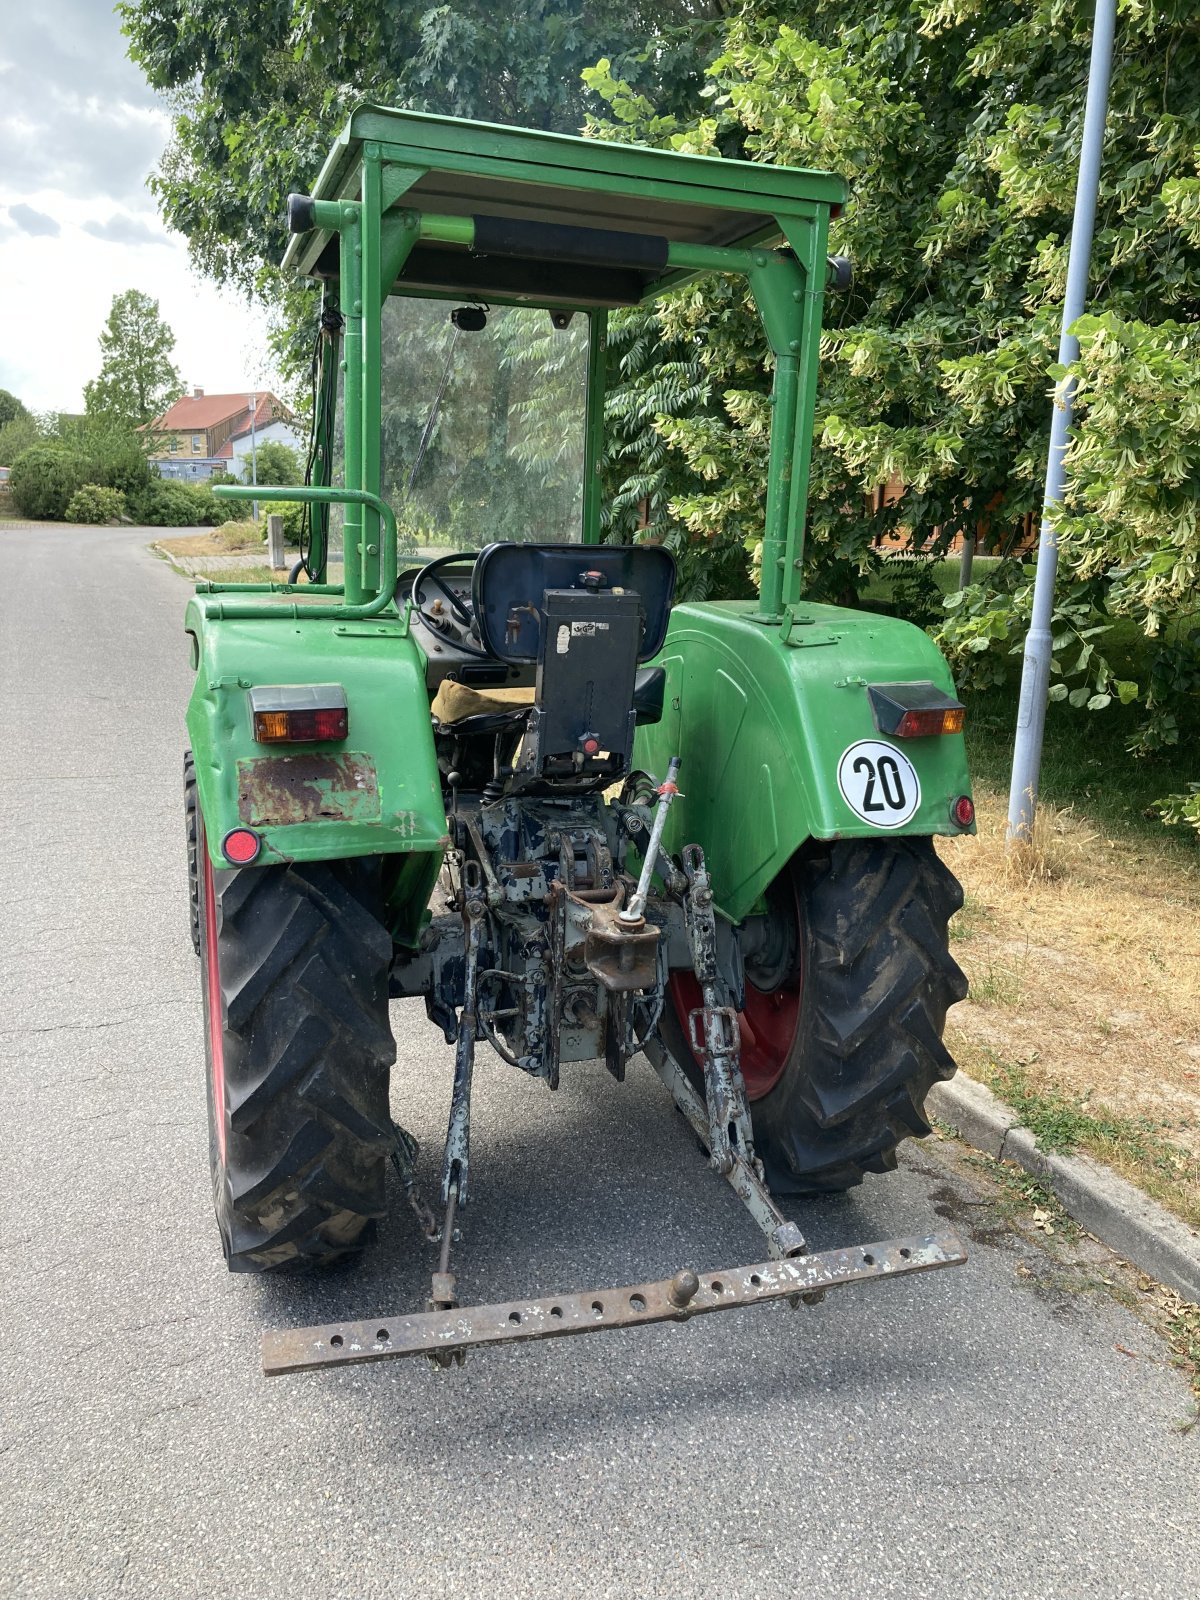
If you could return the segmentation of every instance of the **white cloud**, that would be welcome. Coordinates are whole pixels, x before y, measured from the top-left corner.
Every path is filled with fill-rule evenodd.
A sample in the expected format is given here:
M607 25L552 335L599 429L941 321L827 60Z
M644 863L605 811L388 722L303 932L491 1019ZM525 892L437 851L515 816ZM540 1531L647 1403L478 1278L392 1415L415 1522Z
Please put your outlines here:
M119 213L115 213L104 222L86 221L82 224L83 231L96 239L119 244L138 244L165 245L170 242L167 233L160 228L154 228L141 218Z
M107 0L40 0L20 6L13 0L0 33L0 208L0 270L9 315L0 349L0 384L36 410L81 411L84 384L100 370L99 336L115 295L134 287L158 299L162 316L177 336L174 359L186 384L221 392L274 387L260 316L239 297L198 278L189 267L184 240L162 230L146 185L170 134L168 112L125 56L125 41Z
M32 237L45 236L50 237L57 236L60 232L59 224L53 217L41 212L26 204L18 203L10 205L8 213L10 220L22 232Z

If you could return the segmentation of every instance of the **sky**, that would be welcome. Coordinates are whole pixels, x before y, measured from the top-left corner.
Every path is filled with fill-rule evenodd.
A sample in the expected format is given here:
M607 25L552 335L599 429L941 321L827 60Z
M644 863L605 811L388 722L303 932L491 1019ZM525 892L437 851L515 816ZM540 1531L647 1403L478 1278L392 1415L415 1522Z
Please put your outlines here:
M237 293L220 290L190 269L183 237L165 230L146 182L170 137L167 109L125 55L126 42L108 0L0 0L0 296L6 309L0 347L0 383L34 411L82 411L83 385L100 371L99 336L115 294L136 287L159 301L161 315L176 335L174 360L189 391L198 386L212 393L259 389L272 383L263 315Z

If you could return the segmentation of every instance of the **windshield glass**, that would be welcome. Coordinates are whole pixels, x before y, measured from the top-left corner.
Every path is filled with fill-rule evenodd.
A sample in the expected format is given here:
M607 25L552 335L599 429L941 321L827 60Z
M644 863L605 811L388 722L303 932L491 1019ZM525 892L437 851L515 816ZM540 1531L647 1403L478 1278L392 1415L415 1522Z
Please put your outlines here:
M493 541L577 541L581 539L588 318L577 313L566 329L556 329L547 310L499 307L487 310L485 327L473 332L452 324L453 302L397 298L389 299L382 317L382 493L396 511L402 537L414 546L478 549Z

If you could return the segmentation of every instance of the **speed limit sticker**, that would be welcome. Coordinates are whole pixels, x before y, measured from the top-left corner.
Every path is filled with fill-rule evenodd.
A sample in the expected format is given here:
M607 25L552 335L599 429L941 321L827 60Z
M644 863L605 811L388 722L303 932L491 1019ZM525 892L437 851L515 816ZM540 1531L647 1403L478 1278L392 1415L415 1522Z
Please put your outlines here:
M913 817L920 804L920 784L915 768L905 755L893 746L877 740L861 740L848 747L840 759L837 775L840 792L854 813L873 827L888 829L900 827Z

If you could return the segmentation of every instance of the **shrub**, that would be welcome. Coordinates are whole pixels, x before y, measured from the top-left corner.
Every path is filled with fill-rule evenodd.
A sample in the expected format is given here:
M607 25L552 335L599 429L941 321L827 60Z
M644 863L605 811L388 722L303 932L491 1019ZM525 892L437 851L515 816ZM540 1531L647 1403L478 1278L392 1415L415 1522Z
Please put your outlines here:
M295 450L279 441L269 440L257 446L254 463L247 459L242 480L249 483L254 476L258 484L264 486L284 486L298 484L303 480L303 467L299 456Z
M282 513L285 542L291 546L298 546L300 542L304 510L302 502L289 502L278 506L272 506L272 510Z
M127 434L113 433L89 437L81 448L89 463L87 482L119 491L129 499L144 492L150 485L155 475L139 441Z
M87 484L75 491L67 505L65 515L68 522L82 524L100 525L119 520L125 512L125 496L120 489L92 484Z
M15 507L22 515L42 520L62 520L70 500L85 479L84 462L73 453L51 445L40 445L24 451L11 465L10 487Z
M181 483L168 480L154 479L133 503L132 513L138 521L148 526L165 527L214 526L223 520L216 501L206 485Z

